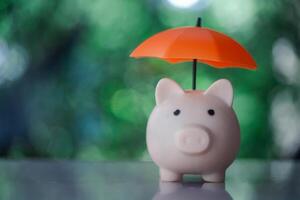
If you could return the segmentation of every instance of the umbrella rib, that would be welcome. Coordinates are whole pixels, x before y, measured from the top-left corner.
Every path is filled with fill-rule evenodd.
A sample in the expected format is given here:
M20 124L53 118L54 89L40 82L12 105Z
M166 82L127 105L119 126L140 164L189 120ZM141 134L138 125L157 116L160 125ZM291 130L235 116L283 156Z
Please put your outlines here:
M186 30L187 29L183 29L179 32L181 33L177 33L179 34L173 39L172 43L170 43L170 45L166 48L166 52L165 50L163 57L162 55L162 58L166 58L166 56L169 52L169 49L171 49L173 45L174 45L176 41Z

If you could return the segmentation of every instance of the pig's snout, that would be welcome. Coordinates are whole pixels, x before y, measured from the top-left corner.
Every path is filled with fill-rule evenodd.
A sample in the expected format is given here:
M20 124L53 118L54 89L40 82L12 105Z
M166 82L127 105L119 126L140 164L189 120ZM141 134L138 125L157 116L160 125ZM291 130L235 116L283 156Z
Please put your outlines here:
M191 127L187 127L175 133L175 144L178 149L179 150L184 153L191 154L199 154L204 152L208 149L211 144L211 135L208 129L205 128L200 126L193 126Z

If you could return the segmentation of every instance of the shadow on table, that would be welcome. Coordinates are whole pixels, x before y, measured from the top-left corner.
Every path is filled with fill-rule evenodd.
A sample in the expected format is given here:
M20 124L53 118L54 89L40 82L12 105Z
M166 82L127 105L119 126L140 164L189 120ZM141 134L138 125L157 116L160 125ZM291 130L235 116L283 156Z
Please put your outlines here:
M167 182L160 182L159 189L159 191L154 195L153 200L197 200L201 199L208 200L228 200L232 199L232 198L229 193L225 190L225 186L224 183L187 183Z

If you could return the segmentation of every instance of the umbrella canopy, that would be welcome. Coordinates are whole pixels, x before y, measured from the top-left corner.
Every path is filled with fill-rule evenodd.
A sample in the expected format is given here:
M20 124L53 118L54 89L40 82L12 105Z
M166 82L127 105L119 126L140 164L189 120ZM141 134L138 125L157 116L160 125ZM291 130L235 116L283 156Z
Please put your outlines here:
M256 63L250 54L236 41L224 34L208 28L201 27L201 18L198 18L197 27L181 27L167 30L159 33L149 38L142 43L132 52L130 56L135 58L150 57L159 58L167 61L171 63L190 62L191 60L194 64L193 77L193 89L195 89L195 83L196 79L195 75L197 62L201 62L217 68L223 68L232 67L248 69L256 69Z

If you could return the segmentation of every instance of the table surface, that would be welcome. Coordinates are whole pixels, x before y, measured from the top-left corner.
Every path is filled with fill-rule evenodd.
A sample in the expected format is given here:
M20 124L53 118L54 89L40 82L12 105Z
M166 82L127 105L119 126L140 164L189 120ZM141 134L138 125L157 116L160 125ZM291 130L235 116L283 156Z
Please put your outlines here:
M0 199L26 199L35 200L52 199L75 200L80 199L84 200L97 199L144 200L148 199L163 200L175 200L179 199L192 200L204 199L208 200L213 199L240 199L247 200L251 199L255 200L266 199L300 199L300 163L289 161L272 161L238 160L228 169L225 184L203 183L199 177L195 176L191 176L185 177L184 183L161 183L159 180L157 167L151 162L126 162L122 161L112 162L93 162L71 161L6 161L2 160L0 163Z

